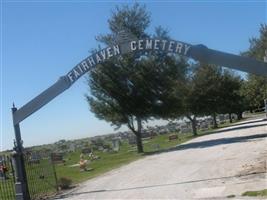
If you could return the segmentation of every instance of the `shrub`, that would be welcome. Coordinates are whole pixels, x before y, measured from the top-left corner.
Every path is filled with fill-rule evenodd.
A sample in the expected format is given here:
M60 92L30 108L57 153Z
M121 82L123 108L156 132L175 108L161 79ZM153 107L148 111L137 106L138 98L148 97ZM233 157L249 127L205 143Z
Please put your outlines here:
M72 180L69 178L65 177L61 177L59 180L58 184L61 189L69 189L72 183Z

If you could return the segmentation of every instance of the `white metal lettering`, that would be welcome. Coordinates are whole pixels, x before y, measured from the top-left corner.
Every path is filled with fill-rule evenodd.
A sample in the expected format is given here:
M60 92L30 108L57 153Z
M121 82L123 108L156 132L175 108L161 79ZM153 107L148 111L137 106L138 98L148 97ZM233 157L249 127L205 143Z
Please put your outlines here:
M182 50L183 44L182 43L177 42L177 44L175 52L179 53L180 55Z
M173 51L173 48L172 47L175 42L174 41L170 41L169 44L168 51Z
M135 51L137 49L136 42L137 41L131 41L130 46L132 51Z
M138 43L138 48L139 50L143 50L143 45L142 47L143 43L143 40L139 40Z
M152 49L152 40L146 40L146 44L145 48L148 49Z
M160 40L156 39L154 42L154 49L157 50L159 49L159 44Z

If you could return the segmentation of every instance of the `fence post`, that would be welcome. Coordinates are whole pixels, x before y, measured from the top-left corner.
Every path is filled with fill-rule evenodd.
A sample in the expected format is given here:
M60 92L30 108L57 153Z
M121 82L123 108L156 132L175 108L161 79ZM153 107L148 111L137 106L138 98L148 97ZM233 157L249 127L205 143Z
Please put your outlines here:
M267 121L267 99L264 99L264 103L265 113L265 118Z
M58 180L55 167L55 163L54 163L52 155L53 155L51 152L50 156L50 160L52 165L54 178L55 178L56 190L58 193L59 189Z
M15 192L16 200L30 200L30 197L28 188L26 172L25 167L23 152L23 148L22 143L20 129L19 123L17 124L12 124L14 125L15 139L15 143L14 148L15 152L14 152L12 157L14 165L15 175L15 181L16 179L15 186ZM14 121L14 114L17 110L13 103L12 113L13 117L13 123Z

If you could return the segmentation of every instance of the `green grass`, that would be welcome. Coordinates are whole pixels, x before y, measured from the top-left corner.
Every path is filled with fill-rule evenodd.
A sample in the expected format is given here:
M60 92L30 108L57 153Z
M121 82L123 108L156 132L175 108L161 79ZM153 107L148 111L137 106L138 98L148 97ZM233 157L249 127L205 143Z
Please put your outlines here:
M12 179L9 179L5 180L0 180L0 199L7 200L14 200L15 196L14 187L13 188L14 184L14 183Z
M77 164L79 161L80 152L79 151L77 152L71 153L64 158L66 161L64 165L62 164L57 164L56 166L56 170L58 178L63 177L67 177L71 179L75 183L77 183L94 177L108 171L135 160L141 157L142 155L136 153L136 151L130 151L130 152L127 150L132 148L127 144L125 142L122 146L121 150L117 153L111 153L95 152L95 156L96 155L100 157L100 159L92 161L88 164L88 168L92 168L94 169L90 171L80 172L79 166L75 167L71 167L71 165ZM84 160L85 159L90 160L88 159L90 158L85 156Z
M39 197L43 197L46 195L52 194L56 192L56 183L53 168L49 159L42 159L39 164L27 164L26 166L27 178L29 187L29 191L32 198L33 199L38 199Z
M253 191L248 191L243 193L242 196L258 196L267 197L267 189L263 189L265 190Z
M58 178L63 177L67 177L71 179L74 183L78 183L85 180L92 178L104 173L121 166L129 163L145 156L145 154L138 154L135 145L131 146L127 142L123 142L121 146L120 151L116 153L107 152L105 153L97 151L93 153L101 158L100 159L89 162L88 167L94 170L84 172L80 172L79 166L73 167L70 166L79 163L79 157L81 152L77 152L71 153L63 158L67 161L63 164L56 164L56 170ZM180 135L178 140L174 140L169 142L168 137L170 134L160 135L152 139L143 141L144 149L145 152L152 152L156 150L160 150L167 149L185 141L189 139L188 135L180 138ZM153 149L153 144L159 144L160 149ZM85 156L84 160L85 159L89 160L89 157Z
M227 198L234 198L236 196L234 195L228 195Z

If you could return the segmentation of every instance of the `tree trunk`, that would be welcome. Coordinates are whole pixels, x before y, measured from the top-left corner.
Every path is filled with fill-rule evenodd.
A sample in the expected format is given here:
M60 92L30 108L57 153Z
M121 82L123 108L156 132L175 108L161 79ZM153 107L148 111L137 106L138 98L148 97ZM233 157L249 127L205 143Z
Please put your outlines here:
M234 122L232 120L232 116L230 112L229 115L229 119L230 123Z
M197 136L197 126L196 128L197 125L196 116L194 116L192 121L192 125L193 135L196 136Z
M237 114L238 120L240 120L244 117L242 117L242 112L238 112Z
M218 128L217 122L216 119L216 113L214 113L213 116L213 128Z
M143 153L142 137L142 122L140 118L137 118L137 125L136 140L138 153Z
M190 121L191 122L192 130L194 136L197 136L197 129L196 124L197 126L196 116L195 116L192 118L191 116L187 116L187 117Z

